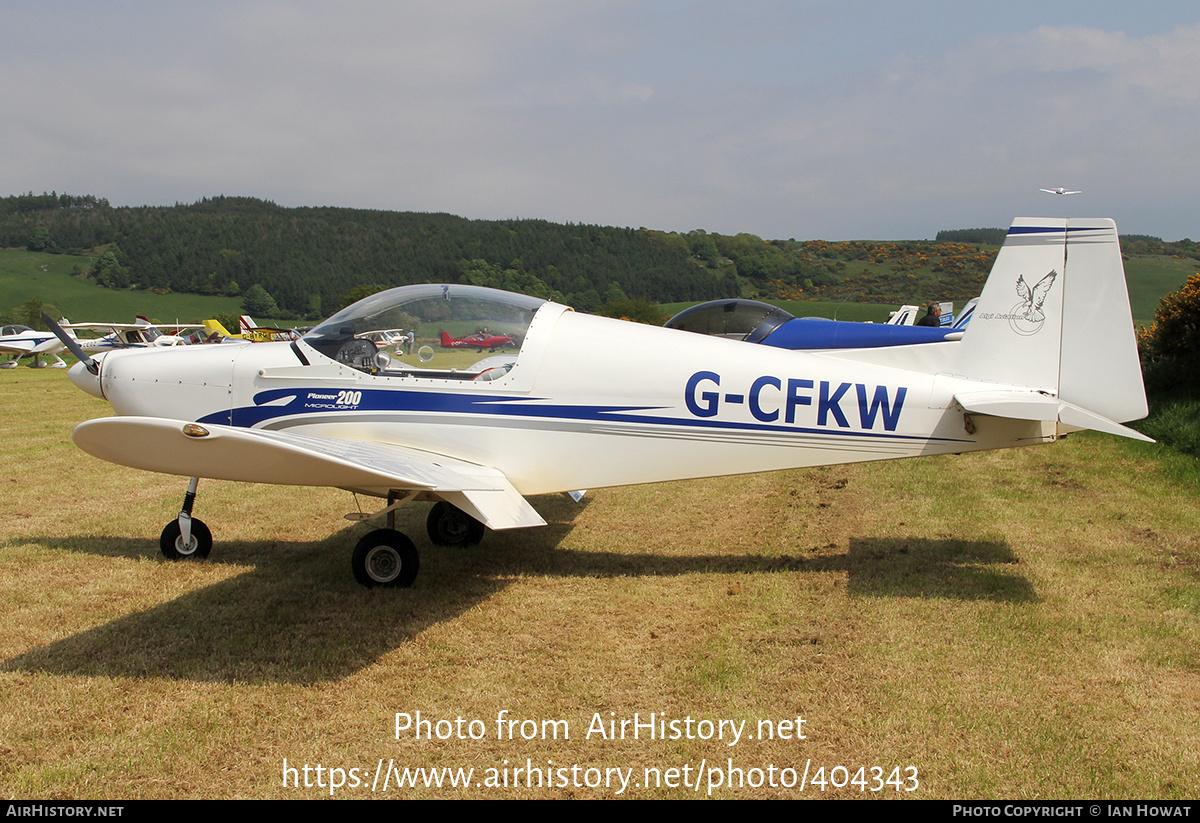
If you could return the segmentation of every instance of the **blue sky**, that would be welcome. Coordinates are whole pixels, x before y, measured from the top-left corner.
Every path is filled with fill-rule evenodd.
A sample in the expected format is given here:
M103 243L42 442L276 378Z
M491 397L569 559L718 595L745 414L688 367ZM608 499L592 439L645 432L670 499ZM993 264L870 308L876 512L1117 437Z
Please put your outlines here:
M1006 225L1016 215L1114 216L1121 231L1200 238L1200 7L1194 3L1018 2L987 6L957 2L781 2L472 0L431 2L7 2L0 4L0 88L6 113L0 129L0 194L50 190L107 197L114 205L169 204L220 194L262 197L282 204L448 212L474 218L527 218L804 239L923 238L945 228ZM1085 193L1065 199L1037 191L1060 184Z

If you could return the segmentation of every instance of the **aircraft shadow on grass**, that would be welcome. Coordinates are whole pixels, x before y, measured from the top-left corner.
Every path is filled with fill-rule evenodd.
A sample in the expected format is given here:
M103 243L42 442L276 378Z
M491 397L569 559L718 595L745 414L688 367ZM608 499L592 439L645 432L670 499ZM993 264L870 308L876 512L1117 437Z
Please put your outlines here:
M95 627L4 661L0 669L78 676L161 677L202 682L277 682L307 684L340 680L368 666L431 627L453 619L504 590L514 579L527 576L604 577L845 572L850 594L857 597L935 597L1016 602L1037 601L1030 583L995 566L1017 562L1006 542L911 538L851 538L849 552L802 558L785 554L689 555L635 554L565 550L559 546L573 528L570 514L551 503L542 506L551 520L547 528L499 533L483 548L449 548L427 554L421 585L408 590L363 590L344 575L347 547L355 540L349 529L316 544L292 544L269 541L236 541L222 545L222 559L247 571L146 610ZM40 543L101 556L145 557L152 551L148 541L106 537L85 539L56 536L31 538Z
M1024 576L1011 570L1020 562L1005 541L989 540L932 539L909 537L851 538L848 557L848 582L850 594L859 596L940 598L1019 603L1040 601L1033 587Z

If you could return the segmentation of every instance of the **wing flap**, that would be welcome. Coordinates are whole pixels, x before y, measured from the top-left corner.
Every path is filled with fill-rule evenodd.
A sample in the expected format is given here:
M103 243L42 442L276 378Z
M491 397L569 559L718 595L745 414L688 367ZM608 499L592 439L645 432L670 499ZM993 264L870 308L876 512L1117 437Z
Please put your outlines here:
M499 470L428 452L396 445L206 424L202 428L209 434L194 437L183 432L189 421L127 416L86 421L73 431L75 445L92 455L123 466L177 475L284 485L327 486L385 494L391 489L426 491L459 506L490 528L501 529L546 524Z

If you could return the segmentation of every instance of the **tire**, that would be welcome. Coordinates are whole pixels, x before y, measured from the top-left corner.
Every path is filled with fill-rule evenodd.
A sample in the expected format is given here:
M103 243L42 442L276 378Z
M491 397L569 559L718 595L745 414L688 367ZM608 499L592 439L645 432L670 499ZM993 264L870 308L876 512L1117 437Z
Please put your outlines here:
M160 537L160 550L164 557L169 560L202 559L208 557L212 547L212 536L208 527L200 520L193 518L191 522L191 542L188 546L183 543L181 529L177 519L168 523L163 530Z
M400 532L390 529L380 529L367 534L357 543L352 556L352 567L355 578L361 585L368 587L397 587L406 588L412 586L419 571L419 555L412 541Z
M426 521L428 537L437 546L475 546L482 540L485 528L483 524L460 509L443 501L435 504L430 511Z

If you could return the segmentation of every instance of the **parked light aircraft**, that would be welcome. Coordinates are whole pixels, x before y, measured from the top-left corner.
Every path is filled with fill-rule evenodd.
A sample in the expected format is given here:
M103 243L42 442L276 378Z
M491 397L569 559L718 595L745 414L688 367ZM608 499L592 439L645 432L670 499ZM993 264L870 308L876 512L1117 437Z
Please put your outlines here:
M1060 186L1052 189L1041 188L1041 191L1048 193L1059 195L1072 195L1081 193L1083 192L1078 190L1074 191L1069 191L1065 189L1065 187Z
M404 344L407 340L408 330L401 328L395 329L381 329L358 332L356 336L368 339L374 342L381 348Z
M914 326L921 313L921 306L912 304L903 304L899 309L890 313L887 322L888 325L906 326Z
M1107 219L1020 218L1014 223L990 275L971 323L960 341L851 350L791 351L577 313L553 302L471 286L409 286L378 293L342 310L295 342L237 347L190 347L167 354L152 350L112 352L73 366L69 377L84 390L108 399L118 416L88 421L75 428L73 439L85 452L122 465L191 477L181 512L163 529L159 547L168 558L205 557L213 545L210 532L192 513L199 478L335 487L387 499L388 526L360 539L352 555L352 572L366 586L409 586L417 575L420 557L411 539L394 529L394 509L409 500L433 501L426 528L434 544L476 543L485 530L544 525L526 496L569 490L1042 444L1084 428L1147 440L1121 423L1143 417L1147 410L1115 224ZM450 318L483 322L498 332L521 336L521 349L496 367L446 371L412 367L385 355L356 332L392 326L401 312L433 326ZM1020 284L1040 282L1055 273L1032 314Z
M810 350L909 345L960 339L961 332L950 327L936 328L908 325L839 321L818 317L798 318L783 309L758 301L742 299L728 299L705 302L681 311L666 322L665 327L794 350Z
M207 319L204 323L201 330L194 333L189 337L189 342L193 344L199 343L204 344L222 343L227 344L248 344L253 341L243 339L241 334L231 334L217 319Z
M276 327L268 327L260 326L248 315L239 315L240 338L254 342L284 342L299 338L301 334L295 329L287 329Z
M500 348L513 344L514 338L510 335L501 335L493 334L485 330L457 339L453 338L445 331L440 332L440 345L444 348L474 348L478 352L482 352L485 347L493 352Z
M51 332L39 332L27 326L16 324L0 326L0 355L11 355L11 359L0 363L0 368L15 368L22 357L29 356L33 357L32 368L66 368L66 363L55 353L62 350L64 344ZM56 362L49 364L42 363L41 355L53 356Z
M187 344L185 338L180 336L183 332L204 328L199 324L152 324L150 320L143 316L137 316L136 322L131 324L115 323L61 323L64 329L108 332L99 338L83 339L76 338L82 350L89 353L97 353L118 349L156 347L169 347Z
M83 351L89 353L99 353L115 349L176 346L186 342L179 332L203 327L196 324L152 324L148 318L137 316L135 323L72 323L64 318L60 321L61 328L65 329ZM14 368L20 357L31 355L34 359L31 367L65 368L66 364L57 355L65 346L53 332L39 332L25 326L11 325L0 328L0 354L13 354L13 359L0 364L0 368ZM97 338L77 338L75 330L108 332ZM44 365L39 359L40 355L52 355L56 362ZM175 333L165 334L163 328Z

